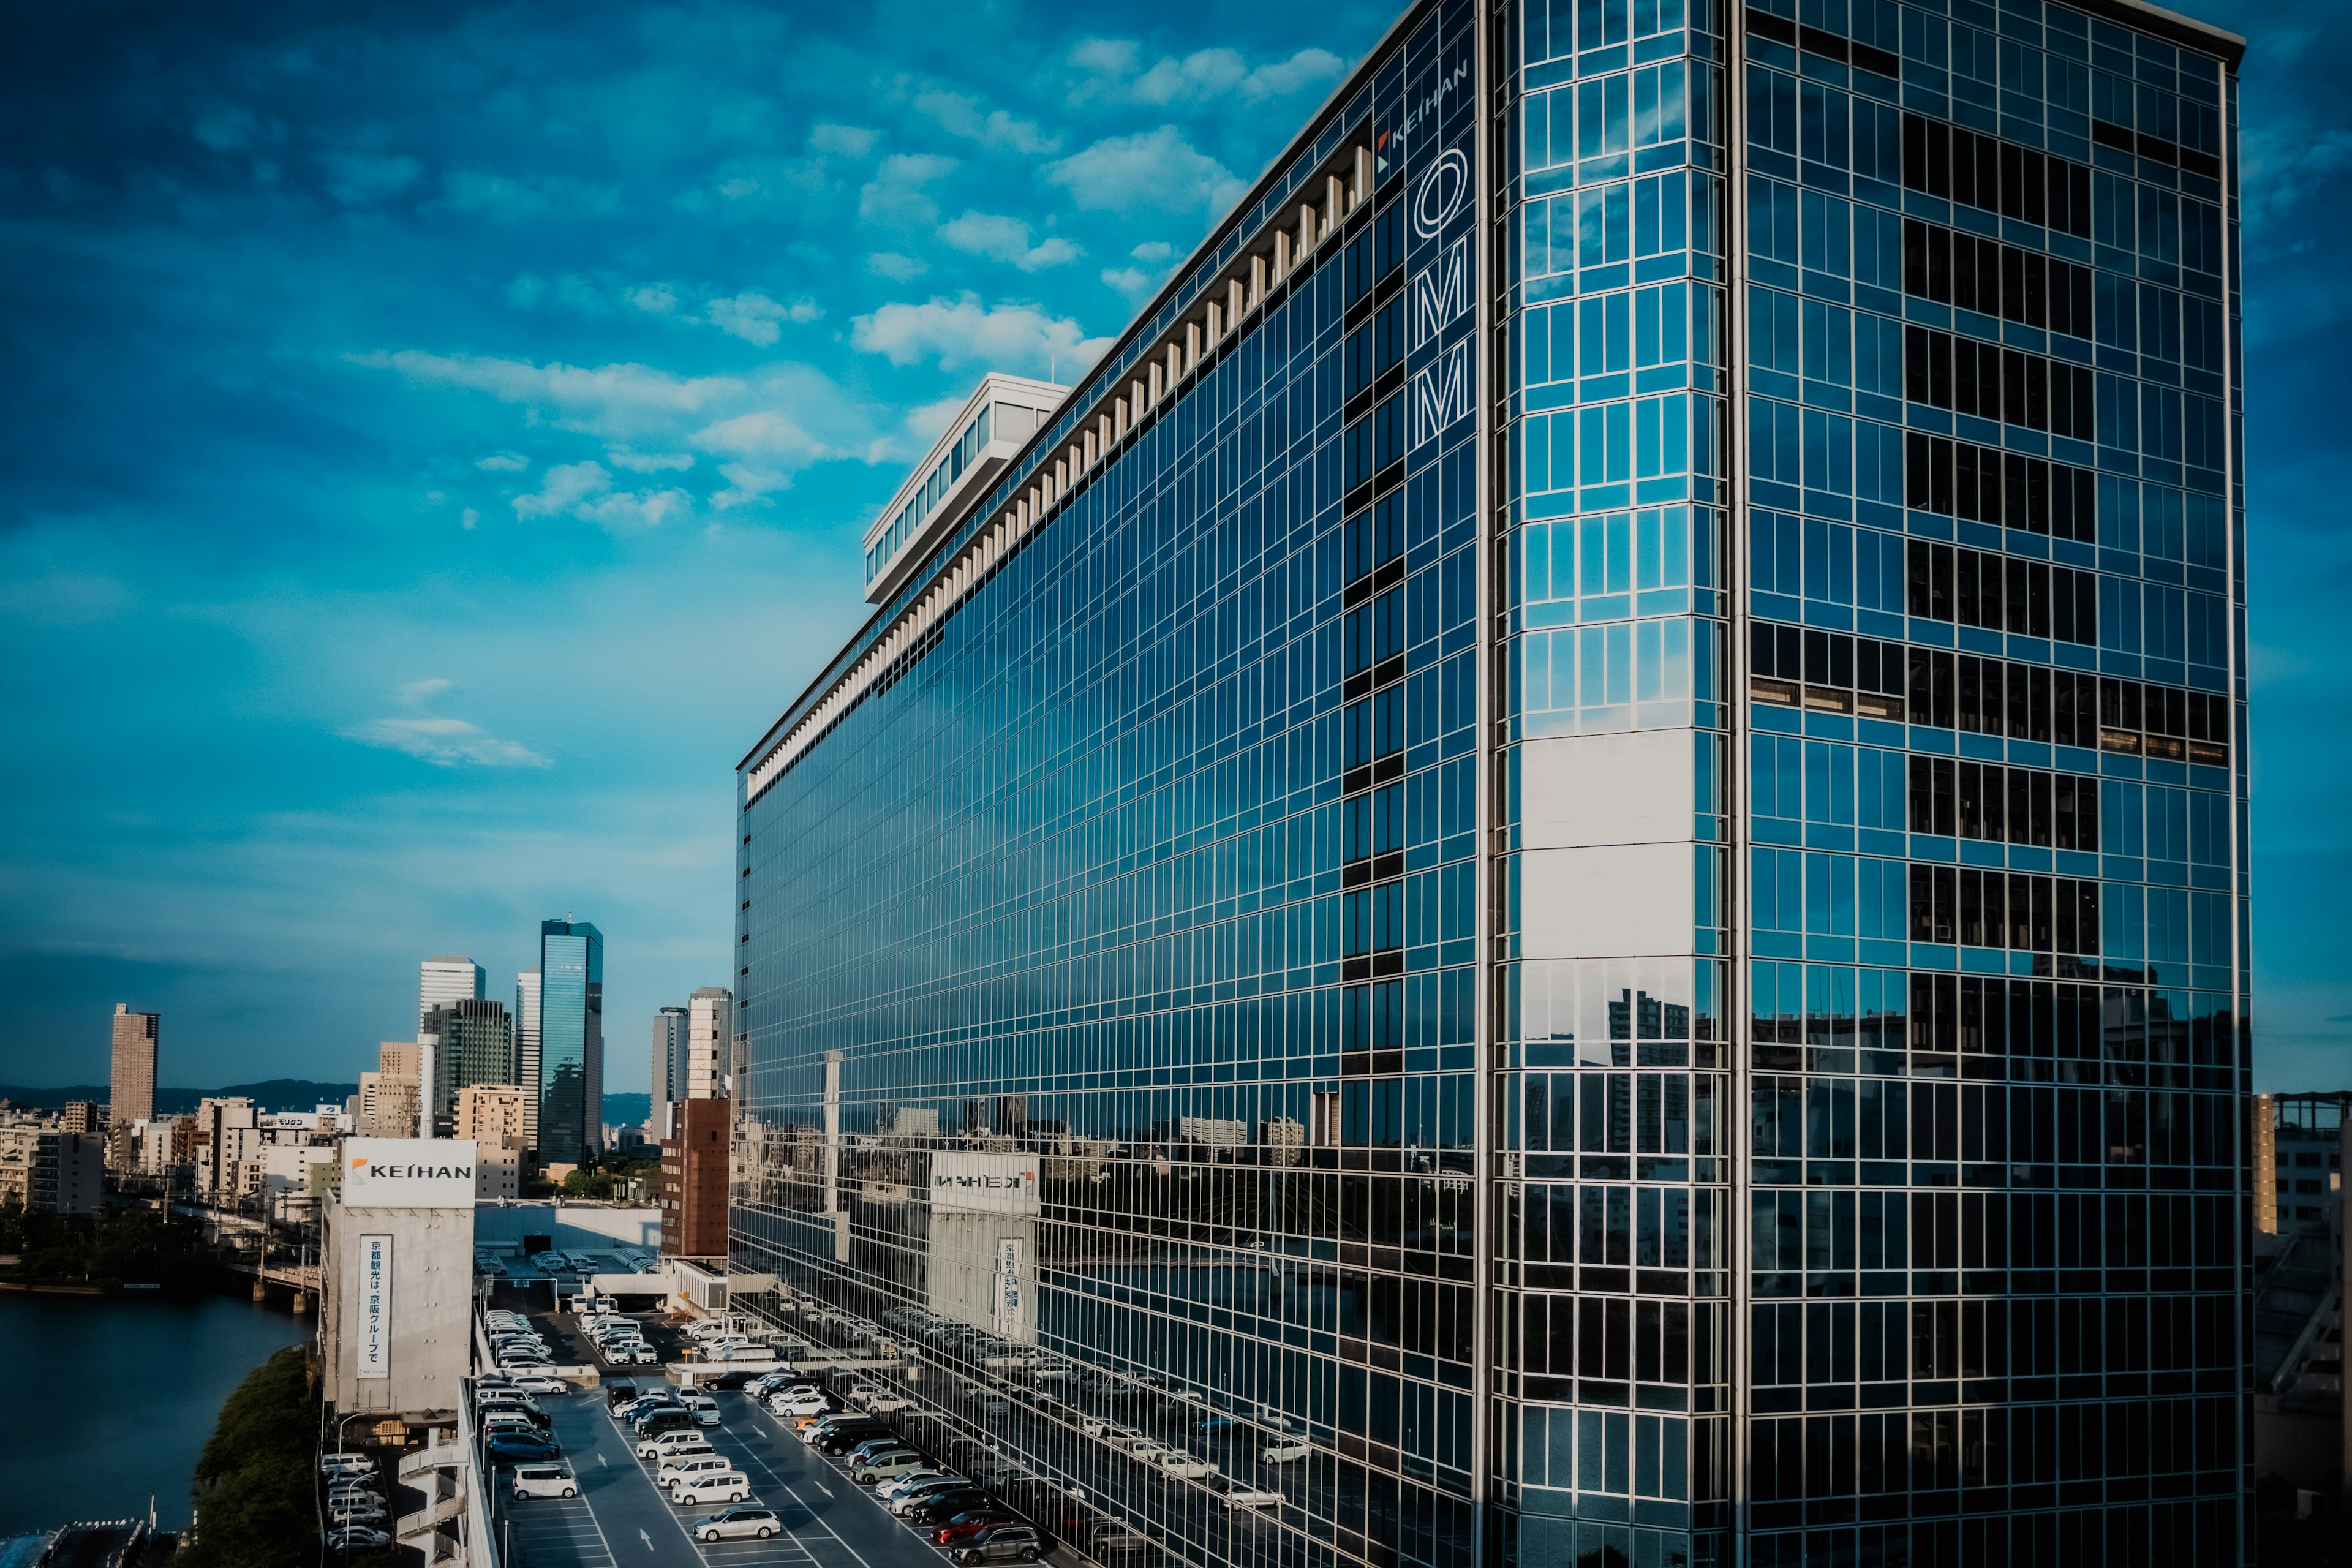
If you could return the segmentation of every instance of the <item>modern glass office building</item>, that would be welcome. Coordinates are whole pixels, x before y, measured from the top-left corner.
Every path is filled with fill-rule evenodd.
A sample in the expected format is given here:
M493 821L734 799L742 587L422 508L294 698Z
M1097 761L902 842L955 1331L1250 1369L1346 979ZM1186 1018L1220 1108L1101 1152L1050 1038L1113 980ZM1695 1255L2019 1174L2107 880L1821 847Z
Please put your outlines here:
M1116 1521L1187 1563L1961 1565L2244 1562L2248 1072L2234 37L2135 3L1559 0L1414 6L991 485L931 511L894 549L920 563L741 762L735 1268L784 1282L742 1305L911 1349L910 1418L942 1450L983 1458L1072 1532Z
M576 1164L593 1158L601 1148L603 1061L603 940L596 927L586 922L551 920L542 922L539 992L540 1054L538 1151L542 1163Z

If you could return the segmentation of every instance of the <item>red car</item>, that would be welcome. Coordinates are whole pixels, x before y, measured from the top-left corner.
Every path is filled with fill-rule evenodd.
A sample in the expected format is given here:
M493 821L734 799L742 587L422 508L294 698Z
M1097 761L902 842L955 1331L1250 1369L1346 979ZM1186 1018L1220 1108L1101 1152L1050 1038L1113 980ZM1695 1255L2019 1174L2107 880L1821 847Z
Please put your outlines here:
M1017 1522L1015 1516L1002 1510L978 1510L956 1515L931 1531L933 1543L944 1547L952 1547L1000 1524Z

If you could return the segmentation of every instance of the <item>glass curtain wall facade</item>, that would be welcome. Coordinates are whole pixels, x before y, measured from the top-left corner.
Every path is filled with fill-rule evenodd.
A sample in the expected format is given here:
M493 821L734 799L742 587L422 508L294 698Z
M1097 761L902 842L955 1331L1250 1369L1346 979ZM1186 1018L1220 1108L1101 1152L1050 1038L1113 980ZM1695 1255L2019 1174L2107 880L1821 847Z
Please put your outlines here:
M789 1325L814 1301L910 1349L917 1435L1084 1493L1013 1492L1068 1533L1119 1523L1188 1562L1864 1564L2241 1560L2245 1048L2242 500L2237 464L2233 39L2137 7L1561 2L1412 10L971 513L742 762L735 1267L786 1282L762 1310Z
M542 921L539 994L541 1099L537 1147L542 1163L578 1164L593 1160L601 1147L603 947L602 935L592 923L567 921Z

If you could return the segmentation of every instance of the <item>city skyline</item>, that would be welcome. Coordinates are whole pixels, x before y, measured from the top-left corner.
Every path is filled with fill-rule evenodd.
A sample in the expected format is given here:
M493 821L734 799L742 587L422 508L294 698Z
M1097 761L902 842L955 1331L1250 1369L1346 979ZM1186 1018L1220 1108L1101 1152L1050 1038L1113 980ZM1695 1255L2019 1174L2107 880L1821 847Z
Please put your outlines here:
M593 902L616 954L613 1016L635 1023L705 980L725 943L725 746L677 747L678 732L739 735L855 624L865 528L931 431L908 416L959 399L981 367L1070 378L1087 353L1388 20L1385 6L1291 15L1234 9L1106 40L1082 17L1045 11L1019 44L960 37L914 45L831 17L823 47L882 64L816 83L789 114L723 57L790 61L782 39L758 30L656 39L649 81L727 80L756 114L688 130L627 161L519 138L505 167L485 167L463 137L395 119L392 143L372 148L327 105L329 77L239 79L231 41L199 29L157 99L178 107L127 141L95 133L9 200L35 239L10 262L20 296L42 302L26 344L61 380L47 419L103 406L122 370L102 315L65 298L48 259L75 237L118 283L135 238L163 224L194 275L228 283L247 274L237 232L268 231L337 311L257 311L266 332L176 293L149 300L190 342L236 362L276 342L331 437L273 413L241 439L352 496L365 527L331 553L274 533L203 552L168 528L190 466L117 464L98 434L29 439L0 470L23 518L0 561L20 663L99 668L133 605L183 602L188 615L143 617L151 683L268 771L216 770L173 800L118 798L112 736L36 692L25 710L57 738L8 776L20 829L0 852L55 898L0 906L0 959L45 1071L64 1082L104 1077L102 1018L116 1000L171 1015L174 1060L192 1082L357 1072L400 1026L402 966L446 943L507 974L530 962L524 932L545 910ZM2340 712L2346 682L2312 637L2342 563L2318 523L2344 437L2306 419L2343 330L2344 288L2315 260L2352 205L2339 200L2343 29L2324 7L2220 5L2203 14L2249 35L2249 392L2256 412L2251 453L2254 704ZM2332 1083L2328 1053L2352 1038L2352 997L2316 942L2347 851L2326 807L2340 725L2256 727L2257 1084L2283 1090ZM627 625L621 589L744 595L643 658L625 637L601 640L659 679L616 668L593 713L551 696L570 677L518 640L528 627ZM716 445L815 417L793 391L818 376L850 390L855 430L793 424L804 442L766 466ZM55 80L123 82L139 66L61 16L17 60L75 59ZM442 37L387 12L372 21L391 80L439 79ZM1125 214L1088 205L1087 168L1117 155L1153 177L1151 204ZM157 166L208 194L238 225L162 214L132 174ZM388 225L403 260L397 280L336 237L355 222ZM152 430L203 400L176 381L146 389ZM482 588L455 626L432 586L453 570ZM225 660L263 671L258 706L228 704ZM1001 203L967 203L941 174L1003 175ZM613 83L625 68L582 44L567 58L583 79ZM330 916L359 884L391 900L362 923ZM411 429L388 462L349 437L360 427ZM597 121L624 142L640 110L601 93ZM669 214L663 237L605 244L652 209ZM301 586L264 616L257 584L289 573ZM53 124L90 124L88 96L42 110ZM520 89L538 103L570 90L551 67ZM775 205L777 191L803 191L824 232ZM648 527L644 509L674 489L694 504ZM2259 301L2294 296L2316 312L2288 323ZM479 279L428 258L484 256ZM733 622L776 626L743 653ZM805 584L781 616L769 589ZM296 196L263 171L299 169ZM638 1088L631 1052L614 1082Z

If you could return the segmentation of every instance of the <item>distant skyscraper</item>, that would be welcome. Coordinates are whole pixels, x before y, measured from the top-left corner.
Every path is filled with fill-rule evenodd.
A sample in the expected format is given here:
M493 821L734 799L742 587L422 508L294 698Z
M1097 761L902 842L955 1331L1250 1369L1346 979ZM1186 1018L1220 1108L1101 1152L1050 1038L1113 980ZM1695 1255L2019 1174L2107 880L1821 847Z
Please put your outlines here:
M461 1000L480 1000L486 995L484 968L464 955L446 954L427 958L421 965L419 1023L420 1035L427 1031L428 1016L436 1009Z
M356 1125L360 1136L411 1138L418 1135L420 1114L420 1060L423 1047L415 1041L380 1042L379 1070L360 1074Z
M689 1016L687 1007L672 1005L659 1008L653 1023L650 1065L651 1119L661 1139L672 1137L675 1132L674 1104L688 1098L689 1028Z
M728 1098L732 1064L730 1052L733 1025L732 995L726 988L711 986L698 989L689 999L689 1034L685 1099Z
M524 1105L524 1133L527 1147L537 1147L541 1098L543 1089L541 1068L541 973L535 968L520 972L517 976L515 1014L518 1065L516 1080L526 1091Z
M112 1120L119 1125L152 1118L160 1044L160 1013L131 1013L125 1004L117 1003L112 1022L111 1090Z
M427 1021L427 1032L437 1037L434 1079L434 1113L437 1118L452 1115L461 1090L474 1084L514 1085L516 1076L516 1056L513 1022L501 1002L467 998L436 1009Z
M602 935L592 923L565 921L543 921L541 933L541 1081L540 1153L545 1163L579 1164L593 1157L601 1142L603 967Z

